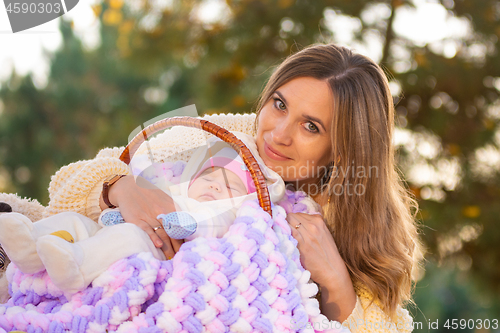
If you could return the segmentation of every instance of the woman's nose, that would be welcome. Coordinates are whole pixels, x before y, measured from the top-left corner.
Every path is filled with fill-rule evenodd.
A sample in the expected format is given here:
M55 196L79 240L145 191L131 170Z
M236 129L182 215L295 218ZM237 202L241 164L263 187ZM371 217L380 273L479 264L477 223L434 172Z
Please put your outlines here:
M275 127L271 132L272 139L275 144L289 146L292 142L292 133L293 131L288 121L282 121L284 122L276 123Z

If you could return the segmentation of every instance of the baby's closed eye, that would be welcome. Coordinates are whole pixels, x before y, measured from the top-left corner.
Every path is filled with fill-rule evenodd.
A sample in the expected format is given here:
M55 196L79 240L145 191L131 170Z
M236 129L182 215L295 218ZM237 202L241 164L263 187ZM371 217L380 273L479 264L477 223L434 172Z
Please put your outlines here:
M232 192L239 195L243 195L247 194L246 188L242 187L244 186L236 185L228 185L227 188Z

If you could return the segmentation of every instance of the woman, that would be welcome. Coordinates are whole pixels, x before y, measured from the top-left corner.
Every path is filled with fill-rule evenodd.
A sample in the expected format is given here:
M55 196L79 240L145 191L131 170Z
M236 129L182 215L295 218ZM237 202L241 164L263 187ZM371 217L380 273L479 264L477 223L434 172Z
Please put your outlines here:
M289 213L288 220L298 244L302 263L311 273L312 279L320 286L322 311L330 320L347 321L353 331L377 331L389 329L386 322L392 319L392 329L411 331L411 318L401 304L411 299L411 275L419 249L416 227L410 209L413 202L401 185L395 169L392 142L394 110L387 80L381 68L364 56L354 54L348 49L333 45L317 45L305 49L289 57L276 70L265 87L258 104L256 123L256 139L259 152L267 166L277 172L291 187L308 192L324 209L323 217ZM103 209L110 205L119 206L125 220L139 226L149 234L155 245L163 249L167 257L172 257L182 243L169 239L156 218L158 214L173 210L170 198L161 191L136 183L131 175L114 182L104 199L101 194L104 177L115 174L129 174L128 168L115 158L121 149L102 151L92 162L84 161L64 168L54 177L50 187L51 199L47 213L78 209L89 217L94 217ZM172 131L168 148L157 141L151 141L152 149L160 159L191 147L184 145L178 140L179 134ZM241 126L233 126L223 122L218 123L230 130L242 130Z

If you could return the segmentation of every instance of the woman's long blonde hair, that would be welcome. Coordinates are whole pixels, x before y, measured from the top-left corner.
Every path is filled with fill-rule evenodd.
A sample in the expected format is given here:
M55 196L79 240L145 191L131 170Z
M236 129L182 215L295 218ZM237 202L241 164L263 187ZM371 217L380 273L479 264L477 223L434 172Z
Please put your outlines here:
M389 316L394 318L397 306L411 300L412 288L412 273L420 256L420 246L415 219L417 205L403 185L395 166L394 148L392 142L394 127L394 106L387 79L382 69L370 59L343 47L330 44L310 46L288 57L274 72L263 90L257 106L257 114L277 89L292 79L300 77L311 77L328 82L333 93L332 151L332 175L323 187L329 201L325 214L325 219L348 269L355 286L367 288L376 301Z

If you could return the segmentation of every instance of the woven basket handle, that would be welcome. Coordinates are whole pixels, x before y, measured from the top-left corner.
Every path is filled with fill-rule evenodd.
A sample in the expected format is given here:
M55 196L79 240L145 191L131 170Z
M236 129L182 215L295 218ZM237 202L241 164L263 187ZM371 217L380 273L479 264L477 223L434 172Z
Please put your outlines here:
M270 198L265 178L257 162L251 152L242 141L229 131L219 126L208 121L190 117L174 117L158 121L149 126L144 129L133 138L121 154L120 159L127 164L129 164L133 156L143 142L147 140L152 134L173 126L182 126L198 128L214 135L226 142L239 154L250 172L255 185L260 206L272 216Z

